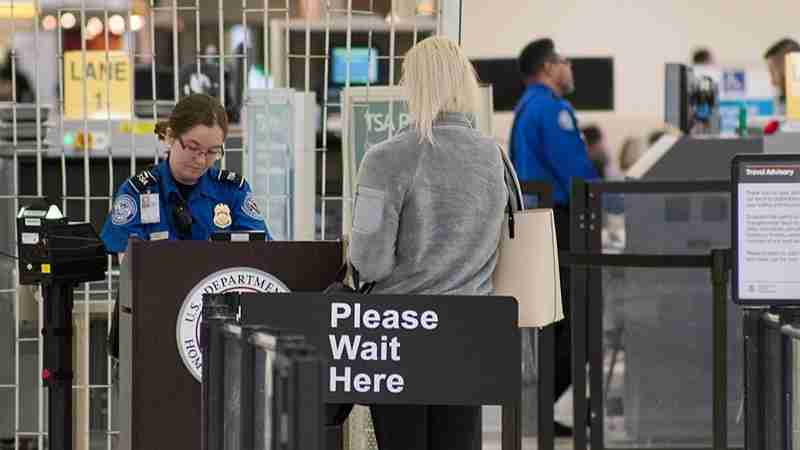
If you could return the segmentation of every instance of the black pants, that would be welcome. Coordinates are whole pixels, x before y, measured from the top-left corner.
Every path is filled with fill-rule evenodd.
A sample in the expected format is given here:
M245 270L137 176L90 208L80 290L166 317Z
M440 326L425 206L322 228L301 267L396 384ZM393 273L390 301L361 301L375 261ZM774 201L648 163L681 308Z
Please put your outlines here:
M372 405L370 409L379 450L481 450L481 406L429 406L407 405Z

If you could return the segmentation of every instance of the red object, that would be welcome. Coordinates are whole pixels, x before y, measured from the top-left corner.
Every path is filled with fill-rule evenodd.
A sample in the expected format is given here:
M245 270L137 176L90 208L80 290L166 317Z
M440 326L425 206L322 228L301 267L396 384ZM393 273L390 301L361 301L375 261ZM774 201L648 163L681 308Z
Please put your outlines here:
M43 381L47 381L51 378L52 374L49 370L50 369L43 369L41 375Z
M763 130L764 135L769 135L773 134L778 131L780 127L780 123L776 120L770 120L765 126Z

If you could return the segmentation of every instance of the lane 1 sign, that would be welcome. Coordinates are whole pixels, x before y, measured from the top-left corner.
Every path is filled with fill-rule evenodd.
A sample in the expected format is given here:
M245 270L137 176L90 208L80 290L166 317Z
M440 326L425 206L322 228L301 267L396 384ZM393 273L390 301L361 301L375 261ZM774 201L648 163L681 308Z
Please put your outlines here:
M64 53L64 113L66 119L79 120L86 118L91 120L116 119L129 119L131 115L131 85L133 75L128 53L123 51L86 51L82 57L82 51L69 51Z

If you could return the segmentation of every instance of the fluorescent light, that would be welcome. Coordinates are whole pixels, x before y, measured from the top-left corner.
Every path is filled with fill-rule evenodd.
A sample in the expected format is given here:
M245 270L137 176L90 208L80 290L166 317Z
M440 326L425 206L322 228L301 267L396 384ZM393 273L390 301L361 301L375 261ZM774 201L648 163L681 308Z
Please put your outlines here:
M51 31L55 29L58 25L58 22L56 18L52 15L48 15L42 18L42 28L47 31Z
M126 26L125 19L120 15L116 14L109 17L108 22L108 27L110 32L117 35L122 35L125 31Z
M142 29L144 25L144 19L141 15L137 15L135 14L130 16L130 27L132 31L138 31Z
M85 30L86 39L92 39L98 35L103 32L103 24L102 20L97 17L91 17L87 22Z
M69 12L62 14L60 22L61 22L61 27L65 29L71 29L77 24L77 20L74 14Z

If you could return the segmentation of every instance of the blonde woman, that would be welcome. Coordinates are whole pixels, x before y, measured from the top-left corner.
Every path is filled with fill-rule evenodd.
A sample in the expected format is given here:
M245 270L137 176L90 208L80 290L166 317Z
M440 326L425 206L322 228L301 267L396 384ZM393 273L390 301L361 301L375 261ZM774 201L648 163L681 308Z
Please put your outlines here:
M487 295L492 292L492 274L496 264L498 243L507 195L502 161L496 143L473 127L479 93L477 79L472 65L455 43L445 37L431 37L415 45L404 57L402 85L405 89L413 125L367 151L360 166L349 257L363 280L377 282L372 293L403 294ZM380 450L480 448L480 407L414 406L373 406L371 413Z

